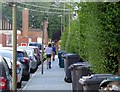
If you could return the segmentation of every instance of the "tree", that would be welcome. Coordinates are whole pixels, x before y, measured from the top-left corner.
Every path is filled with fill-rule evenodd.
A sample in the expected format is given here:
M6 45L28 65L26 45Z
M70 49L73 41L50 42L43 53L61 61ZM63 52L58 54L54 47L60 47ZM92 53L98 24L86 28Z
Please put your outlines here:
M62 9L64 8L62 3L60 3L55 6L55 3L53 2L28 2L26 3L17 3L18 8L17 9L17 24L18 28L22 28L22 9L24 8L28 8L29 10L29 27L34 28L41 28L42 30L43 23L44 19L47 19L49 23L48 30L49 39L50 37L51 39L53 35L56 31L60 31L61 25L61 21L59 17L57 16L63 14L63 10L59 10L59 8ZM3 4L2 6L3 16L4 16L10 20L12 21L12 11L11 7L7 4ZM66 17L62 19L64 20L65 18L65 20L69 19L67 17L67 15L64 16ZM67 23L67 21L64 22ZM51 12L56 12L54 13ZM53 9L54 8L56 9ZM52 13L49 13L50 12Z

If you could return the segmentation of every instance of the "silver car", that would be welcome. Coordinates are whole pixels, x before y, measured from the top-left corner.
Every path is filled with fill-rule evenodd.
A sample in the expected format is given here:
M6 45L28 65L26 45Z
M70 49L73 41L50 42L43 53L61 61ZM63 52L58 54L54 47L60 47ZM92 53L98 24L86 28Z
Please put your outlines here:
M37 60L35 58L33 49L26 49L26 51L30 59L30 72L32 73L36 71L38 66L37 65Z
M30 60L30 72L33 73L37 70L38 66L38 64L36 63L38 63L35 57L34 49L30 48L32 47L21 46L17 48L22 49L26 51L28 56Z

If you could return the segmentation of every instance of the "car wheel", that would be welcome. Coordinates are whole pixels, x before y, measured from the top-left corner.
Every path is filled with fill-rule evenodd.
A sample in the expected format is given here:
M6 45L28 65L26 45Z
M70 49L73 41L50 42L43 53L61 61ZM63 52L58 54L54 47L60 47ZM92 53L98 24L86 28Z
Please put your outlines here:
M21 88L22 83L22 79L21 81L17 83L17 88Z

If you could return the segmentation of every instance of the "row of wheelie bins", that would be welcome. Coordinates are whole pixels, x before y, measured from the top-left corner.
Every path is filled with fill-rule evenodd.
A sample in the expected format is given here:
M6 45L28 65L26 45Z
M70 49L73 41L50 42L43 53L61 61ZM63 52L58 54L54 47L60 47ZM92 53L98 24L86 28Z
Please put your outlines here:
M105 79L113 76L113 74L95 74L91 72L89 68L92 67L89 63L82 60L79 55L72 53L67 53L63 51L59 52L58 53L58 58L60 58L59 60L59 64L60 68L64 68L65 74L65 76L64 81L68 83L72 83L72 88L73 92L99 92L99 86L101 82Z

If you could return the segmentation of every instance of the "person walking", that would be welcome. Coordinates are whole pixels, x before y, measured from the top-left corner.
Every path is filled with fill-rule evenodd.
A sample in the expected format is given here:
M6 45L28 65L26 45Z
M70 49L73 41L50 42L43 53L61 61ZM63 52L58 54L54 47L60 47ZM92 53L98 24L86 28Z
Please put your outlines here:
M51 70L51 62L52 50L52 44L50 42L46 48L45 47L45 51L47 58L47 63L46 61L47 69L50 68Z
M52 45L52 49L53 55L52 60L55 61L55 60L56 48L54 44Z

